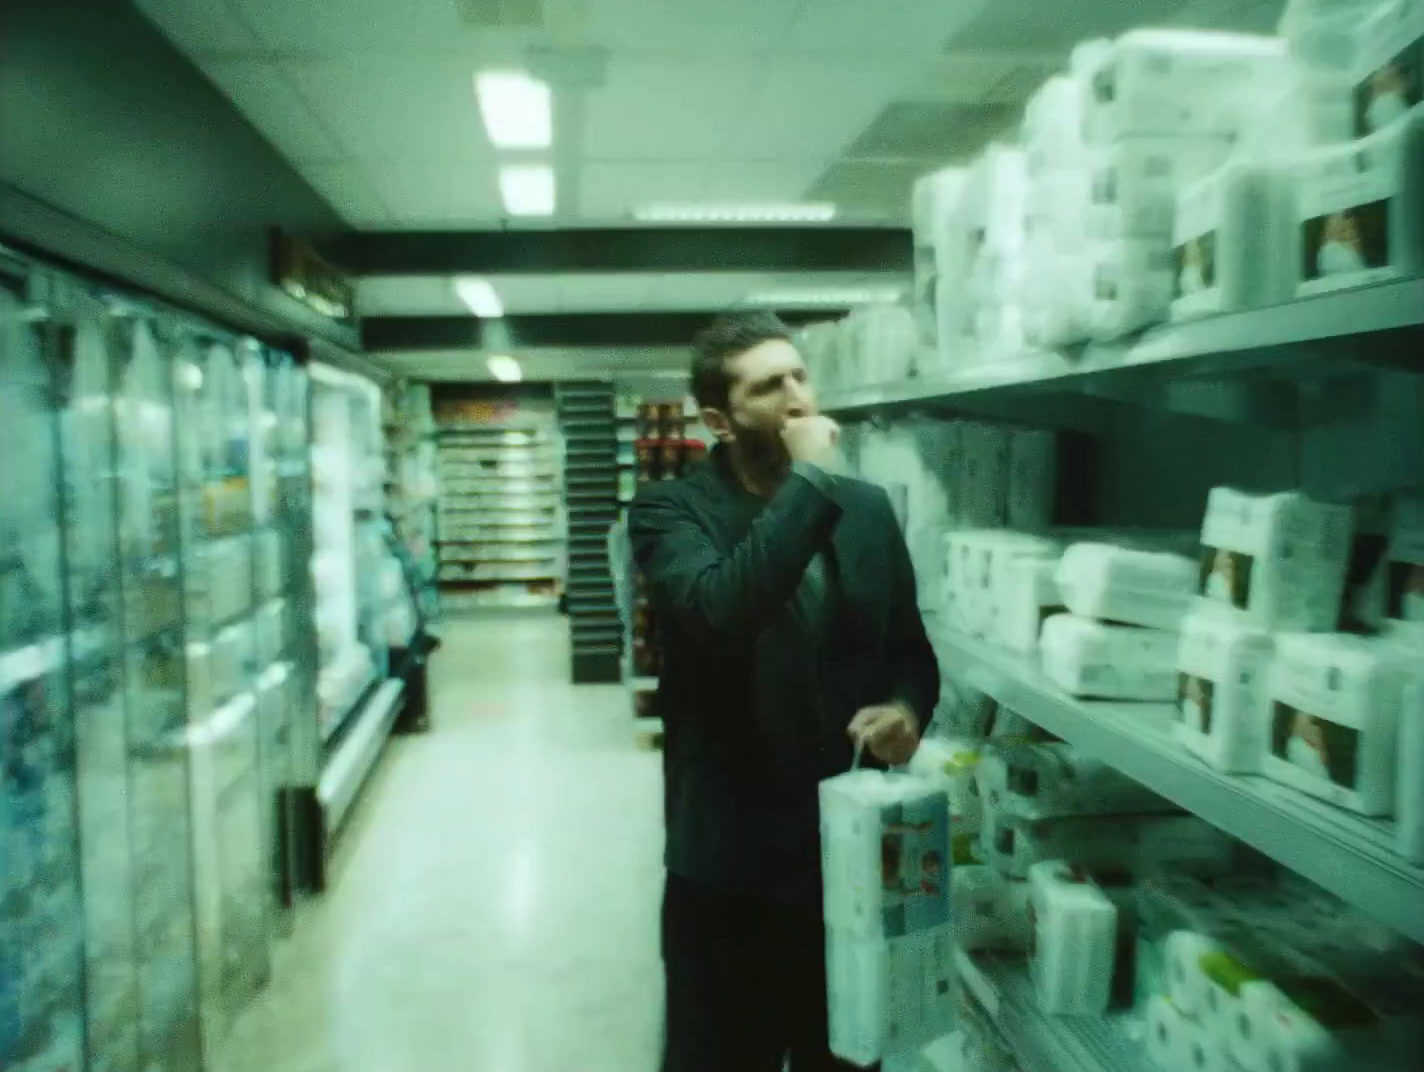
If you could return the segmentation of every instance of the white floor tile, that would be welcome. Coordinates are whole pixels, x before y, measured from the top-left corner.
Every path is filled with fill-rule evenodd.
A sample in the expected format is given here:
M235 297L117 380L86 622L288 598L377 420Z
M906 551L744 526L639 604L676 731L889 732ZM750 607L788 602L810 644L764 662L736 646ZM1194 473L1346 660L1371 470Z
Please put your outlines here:
M657 924L662 874L661 776L658 756L633 747L629 697L619 686L571 687L566 620L558 617L502 617L449 622L443 628L445 647L431 661L432 732L394 740L339 847L330 892L301 909L294 935L279 951L275 981L235 1027L221 1060L223 1072L650 1072L657 1067L662 1023Z

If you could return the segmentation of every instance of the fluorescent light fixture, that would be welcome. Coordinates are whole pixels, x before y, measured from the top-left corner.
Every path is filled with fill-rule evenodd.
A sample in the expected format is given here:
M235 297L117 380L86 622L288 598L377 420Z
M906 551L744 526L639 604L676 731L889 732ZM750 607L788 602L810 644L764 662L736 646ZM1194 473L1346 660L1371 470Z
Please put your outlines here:
M522 369L518 361L509 355L496 355L489 356L487 364L488 369L495 379L501 382L519 382L522 378Z
M829 203L793 203L735 204L699 203L677 204L670 203L643 206L632 211L634 219L644 222L673 223L760 223L827 222L836 216L836 205Z
M513 216L545 216L553 214L555 207L555 178L552 166L541 164L536 165L519 164L502 166L499 171L499 186L506 211Z
M896 286L870 286L818 289L784 289L753 292L744 300L747 305L791 308L809 306L850 306L896 302L903 296L904 288Z
M510 71L477 72L474 79L475 90L484 126L491 143L498 149L548 149L552 143L552 116L551 93L548 85L522 72Z
M481 278L464 276L455 278L454 289L456 294L474 316L483 319L497 319L503 317L503 308L501 299L490 282Z

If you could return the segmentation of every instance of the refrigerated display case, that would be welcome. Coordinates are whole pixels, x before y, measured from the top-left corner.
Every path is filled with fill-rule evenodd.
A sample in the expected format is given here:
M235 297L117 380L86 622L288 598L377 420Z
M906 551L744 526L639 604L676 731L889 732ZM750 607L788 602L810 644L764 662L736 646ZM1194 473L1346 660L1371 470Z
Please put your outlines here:
M0 250L0 647L0 1067L10 1072L197 1072L235 1014L266 978L271 937L290 926L294 790L316 781L306 374L291 357L8 251Z

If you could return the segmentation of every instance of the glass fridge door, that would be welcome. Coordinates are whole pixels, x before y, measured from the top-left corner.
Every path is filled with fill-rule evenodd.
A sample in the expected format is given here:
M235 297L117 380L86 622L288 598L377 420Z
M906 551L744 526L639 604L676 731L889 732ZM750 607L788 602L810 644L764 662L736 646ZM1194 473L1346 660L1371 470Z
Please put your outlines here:
M75 751L69 698L68 645L64 619L60 478L53 380L41 346L38 318L28 302L28 282L0 277L0 754L0 1067L13 1072L62 1072L83 1067L83 968L80 866L77 847Z
M118 497L119 571L123 627L123 665L135 886L144 893L136 902L135 920L142 1008L140 1027L145 1072L188 1072L204 1067L196 970L192 837L189 807L189 762L182 740L186 725L183 601L179 556L178 484L175 451L172 352L157 339L153 324L141 316L127 315L115 319L111 335Z
M252 465L253 430L257 419L250 361L253 344L201 339L185 332L176 355L183 564L187 651L187 725L184 739L189 753L199 967L205 1042L214 1053L235 1016L265 983L270 969L267 865L259 755L258 674L259 651L254 559L263 543L258 537Z
M47 334L58 377L65 516L68 615L70 631L84 917L88 1072L137 1072L140 1065L140 1005L124 699L119 575L113 567L118 551L113 397L110 384L109 315L103 302L79 286L56 281L58 316Z

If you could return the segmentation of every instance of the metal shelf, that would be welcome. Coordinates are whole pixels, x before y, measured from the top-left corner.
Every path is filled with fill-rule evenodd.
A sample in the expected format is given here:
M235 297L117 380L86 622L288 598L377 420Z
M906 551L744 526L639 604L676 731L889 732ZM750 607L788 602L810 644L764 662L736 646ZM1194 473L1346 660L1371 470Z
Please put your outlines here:
M1396 852L1394 822L1356 815L1259 776L1225 775L1185 752L1171 735L1172 704L1087 702L1067 696L1030 661L936 624L930 628L940 662L966 684L1109 764L1168 799L1373 916L1415 941L1424 943L1424 868L1412 865Z
M962 984L974 997L1003 1034L1026 1072L1140 1072L1149 1066L1144 1049L1129 1038L1112 1017L1049 1016L1039 1010L1024 958L968 954L960 950L955 957Z
M920 404L968 404L978 396L1023 391L1082 391L1116 380L1139 380L1144 369L1153 371L1154 386L1161 389L1163 378L1233 375L1248 372L1266 372L1292 379L1348 370L1352 365L1419 369L1418 355L1424 327L1424 280L1414 279L1331 293L1270 307L1156 327L1135 338L1083 347L1063 353L1035 352L988 362L951 376L908 380L826 394L822 409L839 414ZM1321 343L1363 335L1407 331L1403 346L1380 345L1335 347L1323 345L1303 354L1298 343Z

